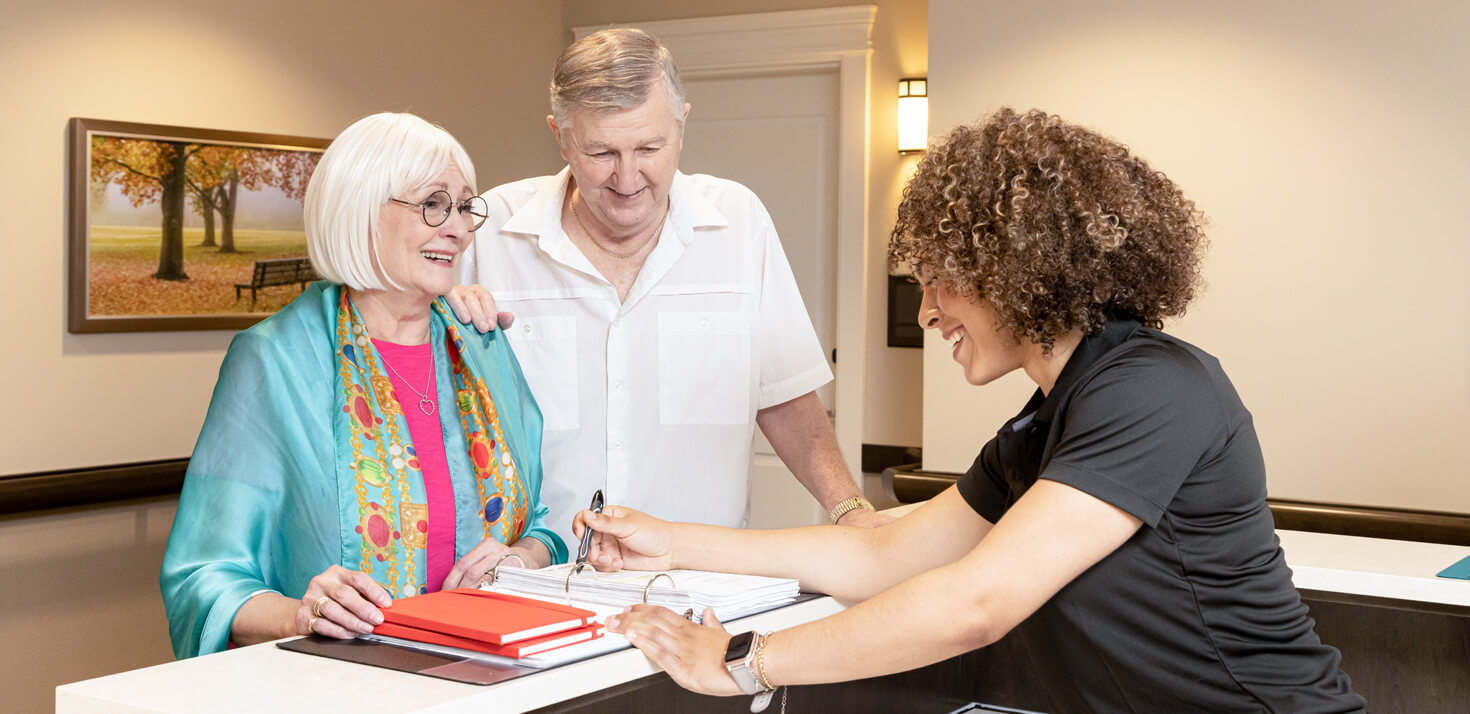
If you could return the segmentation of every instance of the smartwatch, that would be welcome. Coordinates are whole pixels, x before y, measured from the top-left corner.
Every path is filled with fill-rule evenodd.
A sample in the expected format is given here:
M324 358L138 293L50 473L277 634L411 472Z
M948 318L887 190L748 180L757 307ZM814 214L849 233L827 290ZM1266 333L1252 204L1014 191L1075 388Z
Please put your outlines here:
M754 669L756 652L759 644L760 635L753 631L746 631L732 636L728 643L724 659L725 665L744 695L755 695L766 691L758 681Z

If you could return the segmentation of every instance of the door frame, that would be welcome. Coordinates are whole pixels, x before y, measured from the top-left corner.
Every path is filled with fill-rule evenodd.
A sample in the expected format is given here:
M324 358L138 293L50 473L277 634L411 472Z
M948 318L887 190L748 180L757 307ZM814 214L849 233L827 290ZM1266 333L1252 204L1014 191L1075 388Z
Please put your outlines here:
M796 71L836 71L839 91L836 190L835 342L836 348L835 428L839 447L859 488L866 360L866 323L865 319L869 198L869 154L872 29L877 7L873 5L852 6L643 22L619 23L639 28L658 38L672 52L683 78L754 76ZM577 40L607 25L573 27Z

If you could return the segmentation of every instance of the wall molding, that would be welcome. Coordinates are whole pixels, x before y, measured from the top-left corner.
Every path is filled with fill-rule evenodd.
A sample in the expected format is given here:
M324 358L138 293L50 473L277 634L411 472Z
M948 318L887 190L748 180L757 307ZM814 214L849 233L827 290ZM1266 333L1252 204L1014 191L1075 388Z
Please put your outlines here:
M1470 514L1327 503L1267 498L1277 529L1466 546L1470 546ZM903 504L927 500L955 483L960 474L924 471L915 464L884 469L882 480L886 494Z
M0 515L20 513L168 495L180 493L189 459L174 459L0 476Z

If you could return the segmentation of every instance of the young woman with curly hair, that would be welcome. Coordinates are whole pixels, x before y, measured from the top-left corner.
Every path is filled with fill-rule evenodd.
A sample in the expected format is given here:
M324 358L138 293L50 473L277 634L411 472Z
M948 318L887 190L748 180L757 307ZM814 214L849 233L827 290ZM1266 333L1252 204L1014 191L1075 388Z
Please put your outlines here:
M925 290L918 321L944 335L970 384L982 385L1019 368L1039 386L1031 400L995 433L958 484L902 519L874 531L834 527L758 532L669 523L620 507L578 514L576 528L596 531L591 562L600 569L692 567L797 577L803 588L859 603L826 619L755 638L731 637L718 623L692 624L662 608L636 607L609 622L691 690L727 695L785 685L849 680L911 669L992 643L1009 633L1025 642L1055 712L1356 712L1366 706L1339 668L1339 652L1320 642L1295 589L1267 508L1264 463L1250 416L1215 358L1158 330L1163 319L1182 314L1199 282L1202 216L1171 181L1117 142L1042 112L1005 110L974 126L961 126L927 152L902 198L889 260L914 266Z

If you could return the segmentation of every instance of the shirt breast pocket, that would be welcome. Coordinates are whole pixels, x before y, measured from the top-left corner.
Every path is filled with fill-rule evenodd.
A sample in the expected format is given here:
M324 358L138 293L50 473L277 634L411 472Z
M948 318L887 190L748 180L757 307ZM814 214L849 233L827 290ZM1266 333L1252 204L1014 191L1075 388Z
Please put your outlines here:
M546 431L579 428L579 407L576 320L575 316L537 316L519 318L507 331L523 372L542 414Z
M704 312L667 312L658 314L659 423L669 425L700 424L709 425L746 423L750 419L751 327L748 314L740 311L708 311Z

